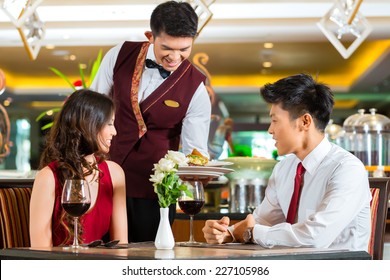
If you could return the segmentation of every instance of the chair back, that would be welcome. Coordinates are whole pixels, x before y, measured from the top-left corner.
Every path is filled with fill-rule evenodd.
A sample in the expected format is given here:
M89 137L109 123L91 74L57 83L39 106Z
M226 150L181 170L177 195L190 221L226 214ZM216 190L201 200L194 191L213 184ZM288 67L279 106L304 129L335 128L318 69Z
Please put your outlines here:
M19 247L30 247L29 224L29 207L32 189L31 186L21 187L8 187L0 186L0 230L1 234L0 241L0 249L4 248Z
M388 209L389 197L389 191L390 187L389 184L390 178L379 178L369 177L369 183L372 196L371 207L371 236L368 251L372 256L373 260L383 260L383 255L384 242L386 227L386 221Z

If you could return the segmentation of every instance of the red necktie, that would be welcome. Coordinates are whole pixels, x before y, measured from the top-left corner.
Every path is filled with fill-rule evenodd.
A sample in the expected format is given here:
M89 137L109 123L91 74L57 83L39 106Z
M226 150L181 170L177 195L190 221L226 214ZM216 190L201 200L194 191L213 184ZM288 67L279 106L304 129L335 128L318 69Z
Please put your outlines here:
M290 204L286 221L287 222L291 224L295 223L295 221L298 205L300 195L300 191L302 183L302 179L305 171L305 169L300 161L297 167L296 175L295 178L294 191L291 200Z

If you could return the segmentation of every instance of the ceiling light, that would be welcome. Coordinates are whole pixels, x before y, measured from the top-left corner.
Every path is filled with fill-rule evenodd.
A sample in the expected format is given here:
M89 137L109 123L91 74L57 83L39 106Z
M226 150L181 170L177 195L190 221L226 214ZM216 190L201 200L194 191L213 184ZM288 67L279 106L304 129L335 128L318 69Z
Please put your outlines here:
M272 62L268 61L264 61L266 62L262 62L264 63L262 64L264 68L271 68L272 66Z
M5 13L11 20L13 24L17 27L21 27L24 23L24 21L32 15L36 10L36 9L43 0L4 0L3 3L2 7L1 7Z
M67 50L54 50L53 52L52 50L52 55L57 56L64 56L69 55L69 51Z
M21 37L23 43L28 53L31 60L35 60L37 57L41 47L41 44L45 36L46 31L43 22L41 22L38 15L35 10L32 15L28 17L20 27L16 27Z
M210 5L216 0L210 0L206 1L207 3L201 0L187 0L184 2L188 2L192 7L195 11L198 17L198 27L197 34L198 36L201 31L207 24L214 14L209 10Z
M372 32L372 27L362 14L358 11L362 0L337 0L333 6L317 24L317 25L327 38L345 59L349 58L349 57L367 37ZM347 42L342 42L343 36L350 34L356 38L351 43ZM348 43L349 47L345 47Z
M21 37L24 46L27 51L29 56L31 60L35 60L38 54L41 47L41 43L45 35L45 28L43 23L40 19L37 13L37 8L42 1L43 0L4 0L3 3L2 7L1 7L11 20L14 25L17 29Z

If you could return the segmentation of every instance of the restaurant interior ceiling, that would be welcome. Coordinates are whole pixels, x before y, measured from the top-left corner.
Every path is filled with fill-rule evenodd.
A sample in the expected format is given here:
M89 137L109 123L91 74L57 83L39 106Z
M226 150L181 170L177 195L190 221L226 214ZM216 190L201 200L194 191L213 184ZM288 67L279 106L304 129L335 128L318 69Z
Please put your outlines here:
M390 0L363 0L358 12L367 19L372 29L368 36L347 59L332 45L317 24L335 4L335 0L260 0L256 1L206 0L213 15L196 40L192 54L204 53L209 57L205 66L211 77L211 86L226 106L230 115L239 119L267 123L268 109L259 96L259 88L266 83L273 82L282 77L299 73L308 73L330 86L335 93L336 104L333 116L340 121L360 109L377 108L379 113L390 115ZM44 24L45 32L37 58L33 61L28 55L17 30L4 12L0 9L0 68L6 75L6 90L0 97L0 103L11 97L15 104L20 100L42 101L32 103L28 106L52 106L54 101L60 103L71 90L67 83L55 75L48 67L56 67L73 81L79 79L79 63L89 65L101 50L105 53L113 46L126 40L145 40L144 31L149 30L149 16L155 6L164 1L148 0L106 0L102 1L84 0L43 0L36 10L40 19ZM273 67L264 67L263 62L271 62ZM265 43L273 43L273 48L267 48ZM12 110L12 102L8 109Z

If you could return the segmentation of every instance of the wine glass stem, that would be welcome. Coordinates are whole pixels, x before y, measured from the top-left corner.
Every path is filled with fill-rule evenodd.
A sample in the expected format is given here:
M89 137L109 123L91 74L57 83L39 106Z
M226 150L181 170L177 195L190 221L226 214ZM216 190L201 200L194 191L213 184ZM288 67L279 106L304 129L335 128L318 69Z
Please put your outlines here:
M78 217L74 217L74 234L73 247L77 247L79 246L78 237Z
M194 243L192 242L196 242L194 241L193 230L193 215L190 215L190 237L189 242Z

